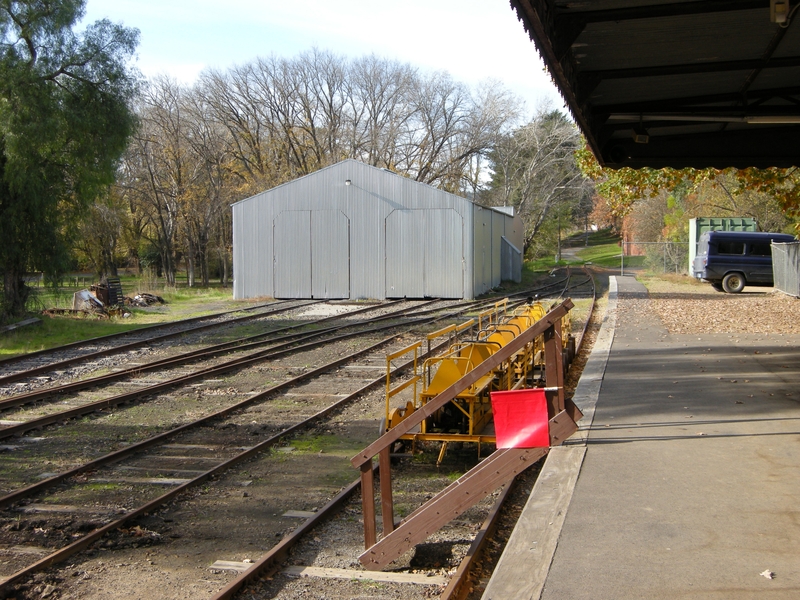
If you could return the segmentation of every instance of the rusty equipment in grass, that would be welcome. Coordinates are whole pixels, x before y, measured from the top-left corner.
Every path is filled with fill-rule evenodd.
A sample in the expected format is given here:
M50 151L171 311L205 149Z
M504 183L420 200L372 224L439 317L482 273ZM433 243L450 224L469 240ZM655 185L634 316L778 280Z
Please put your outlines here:
M511 342L545 316L547 312L541 302L532 300L514 309L508 307L507 298L465 323L444 328L427 336L429 354L432 341L447 336L452 337L447 351L441 355L429 358L420 365L419 356L422 342L418 342L387 356L385 417L381 429L381 434L394 428ZM412 430L398 438L403 442L411 444L413 453L417 442L442 442L437 464L441 463L449 442L476 442L480 456L480 444L496 442L490 426L492 415L490 397L492 391L511 390L523 387L547 387L545 361L545 335L541 334L533 338L502 362L459 391L452 400L433 413ZM570 333L569 311L558 321L563 370L567 368L574 354L575 339ZM398 384L392 382L392 361L412 355L413 372L409 378Z
M507 386L509 380L522 387L543 371L547 409L547 432L551 447L559 445L577 430L577 422L583 414L564 393L564 359L570 355L568 335L561 327L573 304L569 298L553 308L435 396L423 402L420 394L419 405L408 411L377 440L351 459L352 465L361 471L361 483L365 549L359 560L369 570L380 570L411 548L546 455L550 447L513 447L497 449L492 454L406 517L399 523L395 523L391 471L391 449L397 442L422 435L423 426L435 421L436 414L449 404L469 405L459 396L489 375L493 385ZM378 539L373 463L374 456L379 457L380 501L383 528L382 539ZM482 342L505 327L509 319L520 315L512 313L492 321L497 327L482 337L479 333L475 342ZM424 386L424 373L415 372L408 387ZM537 364L537 338L541 338L543 347L542 363ZM522 357L533 362L529 365L518 364ZM517 366L521 368L528 376L517 375Z

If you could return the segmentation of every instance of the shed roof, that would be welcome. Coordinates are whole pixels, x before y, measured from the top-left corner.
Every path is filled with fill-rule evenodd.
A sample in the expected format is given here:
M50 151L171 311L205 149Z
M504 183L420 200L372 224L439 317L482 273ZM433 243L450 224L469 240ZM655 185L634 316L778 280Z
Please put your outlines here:
M794 12L783 26L770 21L770 0L510 0L599 161L607 167L623 167L786 167L800 165L800 27L793 24Z
M303 179L316 177L329 170L337 170L344 166L348 166L370 171L374 174L382 173L388 176L401 177L411 186L423 186L427 188L435 190L443 195L452 197L475 205L485 209L501 213L513 217L515 212L513 207L495 207L483 205L478 203L473 200L440 189L425 183L417 181L385 168L376 167L355 159L345 159L298 178L261 192L233 203L230 205L232 206L258 198L264 194L284 187L291 186L296 182Z

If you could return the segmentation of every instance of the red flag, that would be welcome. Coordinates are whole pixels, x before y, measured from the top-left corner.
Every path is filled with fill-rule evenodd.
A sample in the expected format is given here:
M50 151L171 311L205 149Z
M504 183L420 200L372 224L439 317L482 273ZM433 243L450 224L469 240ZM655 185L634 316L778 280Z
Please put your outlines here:
M529 389L491 392L491 399L494 421L497 448L523 448L550 447L549 423L545 393L544 389L538 388Z

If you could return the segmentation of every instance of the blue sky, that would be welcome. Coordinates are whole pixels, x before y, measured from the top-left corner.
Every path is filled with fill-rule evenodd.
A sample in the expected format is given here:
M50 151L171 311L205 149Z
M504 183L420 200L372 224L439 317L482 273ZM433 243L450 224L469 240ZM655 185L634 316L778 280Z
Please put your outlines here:
M409 63L424 70L446 70L457 80L473 85L489 79L497 80L524 99L529 113L545 100L560 108L562 102L524 29L506 0L406 0L399 2L355 0L87 0L85 22L104 18L140 29L141 37L136 66L147 76L165 73L190 84L205 67L223 68L248 62L259 56L273 55L291 57L314 46L350 57L372 54Z

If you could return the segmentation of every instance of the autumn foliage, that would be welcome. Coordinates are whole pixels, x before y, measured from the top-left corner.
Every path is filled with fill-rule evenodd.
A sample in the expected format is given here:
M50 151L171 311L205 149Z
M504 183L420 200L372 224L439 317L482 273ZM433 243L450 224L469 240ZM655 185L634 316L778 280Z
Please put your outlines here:
M665 168L661 169L643 168L639 169L625 168L614 170L601 167L585 143L576 153L579 166L585 175L595 181L597 194L606 200L611 213L624 217L638 200L654 197L664 191L672 191L680 185L692 192L708 185L716 186L718 181L723 178L734 186L726 188L726 193L736 196L746 192L766 194L778 200L788 218L797 222L796 227L800 230L800 171L795 167L784 169L777 168L759 169L753 168L720 170L711 168L701 169L688 168L680 169Z

